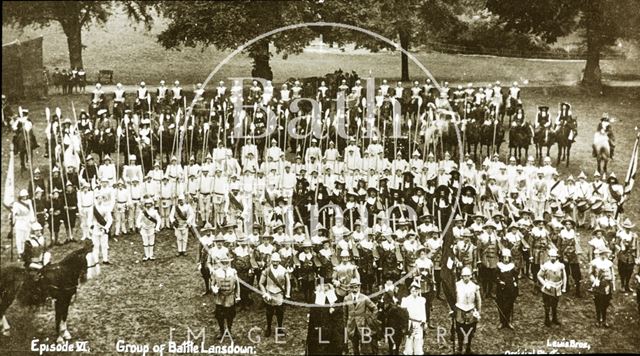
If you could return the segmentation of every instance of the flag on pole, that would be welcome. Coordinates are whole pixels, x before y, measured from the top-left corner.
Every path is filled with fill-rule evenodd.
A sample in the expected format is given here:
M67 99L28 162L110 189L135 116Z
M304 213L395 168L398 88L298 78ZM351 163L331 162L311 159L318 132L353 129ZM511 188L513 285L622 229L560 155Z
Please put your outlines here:
M8 168L6 173L6 177L4 191L3 201L3 205L8 208L11 208L15 200L15 188L14 165L14 158L13 145L11 145L9 157L9 161Z
M636 138L631 157L629 166L625 180L623 200L631 193L634 183L638 167L639 142L640 140L640 132L636 127Z
M274 207L274 203L269 194L267 190L265 189L264 195L265 201L270 205L268 206Z
M451 227L445 231L443 239L441 265L441 275L443 292L451 310L454 310L456 301L456 283L455 268L453 248L455 241ZM448 221L451 213L454 213L442 211L442 221Z
M235 195L231 194L228 195L230 205L234 207L234 208L238 210L242 210L244 209L242 204L238 201Z

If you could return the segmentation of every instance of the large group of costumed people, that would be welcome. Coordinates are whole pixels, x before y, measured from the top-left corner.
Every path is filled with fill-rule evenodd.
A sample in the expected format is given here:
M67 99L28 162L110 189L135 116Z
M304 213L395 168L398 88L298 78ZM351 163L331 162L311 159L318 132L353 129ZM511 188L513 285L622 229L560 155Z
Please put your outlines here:
M614 173L599 172L565 176L547 154L523 156L519 149L554 135L574 141L578 134L570 103L561 103L555 118L546 106L540 106L532 122L526 119L517 82L505 89L498 83L482 86L435 86L430 80L407 87L382 81L369 104L361 81L351 78L333 83L304 84L293 79L276 90L270 82L227 88L223 80L210 92L200 84L189 94L176 82L169 88L163 80L153 92L143 82L131 92L119 84L109 94L97 83L87 110L47 110L45 131L40 120L35 129L27 109L11 107L3 96L3 124L14 132L13 145L29 178L11 208L14 249L27 269L41 269L51 258L47 246L91 239L94 257L106 265L119 262L108 247L117 239L133 242L143 254L143 263L153 263L156 257L156 235L163 230L174 231L177 259L189 254L188 242L197 244L205 295L212 295L221 335L231 332L237 308L250 312L254 300L242 280L261 292L266 314L265 336L272 336L284 327L285 299L328 306L310 309L308 353L378 353L378 342L363 343L363 326L397 325L398 332L387 341L390 353L423 354L425 331L433 327L432 313L448 313L448 308L434 308L434 300L444 298L441 274L444 231L451 220L456 297L454 311L458 350L469 352L476 327L485 308L499 308L500 329L513 329L512 317L521 284L531 283L544 303L544 325L561 324L559 299L594 296L596 325L609 328L608 308L613 293L628 293L638 284L639 242L635 226L621 207L623 186ZM512 141L520 132L527 145L508 144L514 155L500 150L506 128ZM597 129L614 145L609 116L604 114ZM291 109L292 102L304 97L314 98L319 105ZM43 145L47 163L35 165L34 149ZM319 335L316 326L342 326L348 333L326 329ZM482 307L481 299L495 298L496 304ZM312 341L318 337L330 339L329 344ZM401 104L401 111L394 111L393 100ZM472 149L474 138L482 149ZM366 296L380 290L378 298ZM347 104L338 108L338 98Z

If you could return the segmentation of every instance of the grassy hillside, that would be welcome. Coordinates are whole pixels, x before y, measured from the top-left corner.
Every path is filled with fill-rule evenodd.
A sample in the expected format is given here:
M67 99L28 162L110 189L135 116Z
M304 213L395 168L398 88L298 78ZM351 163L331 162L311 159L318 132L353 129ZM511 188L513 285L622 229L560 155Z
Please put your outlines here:
M129 85L142 80L155 84L162 79L172 81L177 79L184 83L195 83L203 81L209 73L230 51L221 51L211 48L187 48L180 50L166 50L156 42L156 36L165 26L164 20L158 19L151 31L147 31L140 25L132 25L123 14L116 14L103 26L95 26L83 32L84 61L90 80L95 80L99 69L112 69L115 73L115 80ZM433 74L439 80L447 80L451 82L480 82L500 80L504 82L528 80L531 85L572 85L579 80L585 61L544 61L480 56L454 55L421 52L415 55ZM394 79L400 76L400 53L386 52L374 54L359 52L338 53L304 53L284 60L274 54L272 65L276 81L281 81L293 76L303 77L322 75L340 68L366 75L371 69L375 77ZM17 39L24 39L44 35L44 65L50 69L69 66L66 39L60 26L56 23L43 29L28 28L23 30L3 27L2 39L4 43ZM636 79L640 76L640 60L613 60L602 62L603 77L607 79L625 78ZM216 78L234 76L249 76L251 68L251 60L242 54L223 67ZM410 69L411 77L418 78L426 77L413 63Z

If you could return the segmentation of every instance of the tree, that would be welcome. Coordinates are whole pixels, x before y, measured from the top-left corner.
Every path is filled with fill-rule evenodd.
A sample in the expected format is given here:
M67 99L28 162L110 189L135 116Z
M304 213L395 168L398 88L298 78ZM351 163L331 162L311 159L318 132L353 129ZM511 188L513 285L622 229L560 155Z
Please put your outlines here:
M524 1L500 0L487 0L487 7L490 11L500 16L501 20L510 28L526 33L536 34L549 43L555 42L560 37L578 31L584 35L586 46L586 63L582 80L582 84L587 87L600 89L602 84L601 79L600 60L601 54L606 47L612 45L620 38L640 38L640 1L636 0L546 0Z
M459 7L458 0L451 1L437 0L407 0L403 1L389 0L362 0L358 1L340 0L331 0L319 4L319 16L326 22L338 22L360 27L374 32L398 42L402 49L408 51L414 46L420 44L427 44L430 40L449 35L460 29L463 25L456 16ZM397 49L387 43L360 32L339 30L332 30L323 36L324 40L334 41L338 43L353 42L359 47L363 47L375 52L384 48L392 50ZM401 51L401 80L405 81L409 80L409 71L408 56Z
M314 15L314 1L272 1L267 3L254 1L229 2L190 1L188 2L163 2L157 6L163 16L170 21L167 29L161 32L158 37L159 42L166 48L178 48L182 45L192 47L199 45L208 46L212 45L219 49L235 49L253 39L272 30L288 25L318 20ZM249 57L253 59L253 67L252 76L271 80L273 76L270 64L270 44L272 43L277 53L285 56L300 53L316 35L311 29L299 28L294 30L284 31L256 42L247 49Z
M71 67L83 68L82 51L82 29L86 28L95 23L104 24L108 19L116 5L115 1L20 1L16 2L3 2L3 25L20 26L24 27L33 25L41 27L45 27L53 22L59 22L67 38L69 57ZM151 23L151 17L149 11L151 2L146 1L117 1L118 5L123 6L128 16L137 21L143 21L148 27Z

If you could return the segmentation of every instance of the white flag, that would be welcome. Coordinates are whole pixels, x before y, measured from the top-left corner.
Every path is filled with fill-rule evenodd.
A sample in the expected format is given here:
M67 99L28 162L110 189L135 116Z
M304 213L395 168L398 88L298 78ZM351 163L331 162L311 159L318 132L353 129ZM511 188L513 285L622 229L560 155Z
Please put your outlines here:
M636 139L632 153L629 166L626 177L625 182L624 191L624 195L628 195L630 194L634 184L635 178L638 168L638 161L640 133L636 134Z
M5 207L10 208L15 200L15 189L14 166L14 158L13 145L10 152L8 168L6 173L6 177L4 191L3 203Z

